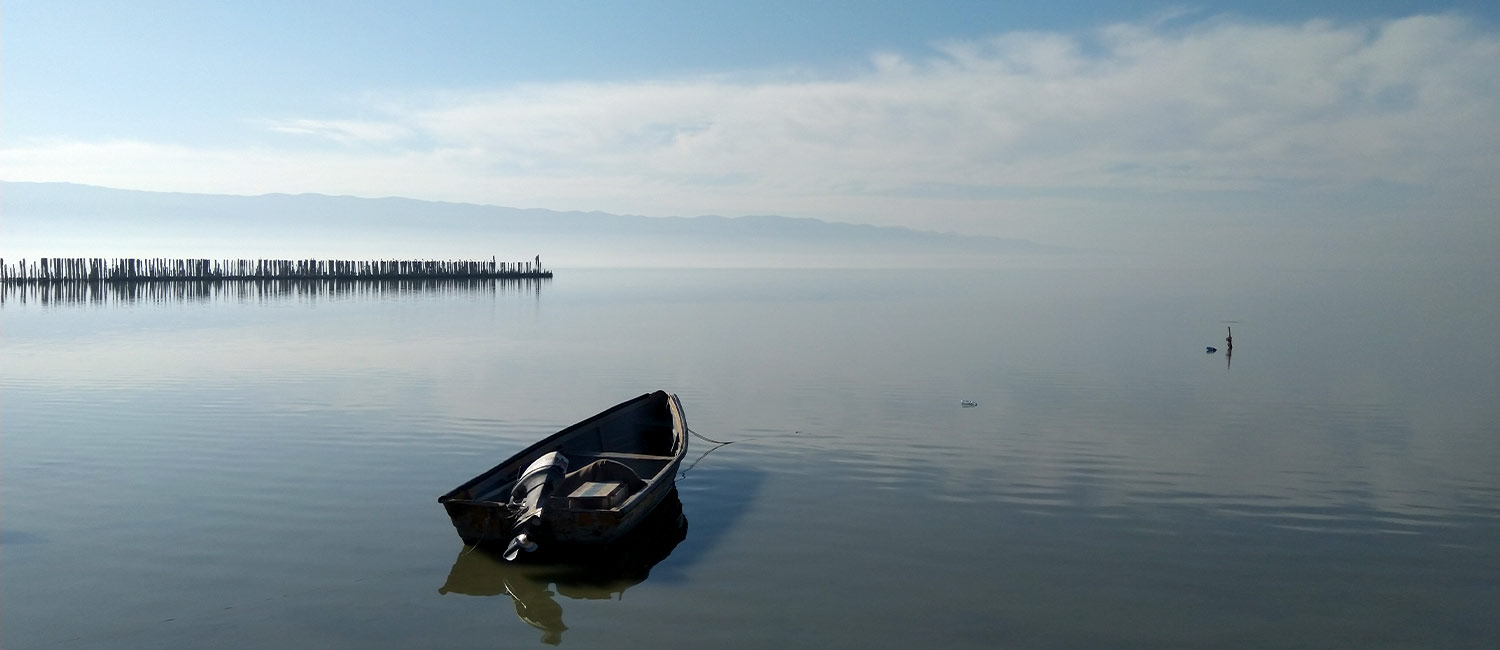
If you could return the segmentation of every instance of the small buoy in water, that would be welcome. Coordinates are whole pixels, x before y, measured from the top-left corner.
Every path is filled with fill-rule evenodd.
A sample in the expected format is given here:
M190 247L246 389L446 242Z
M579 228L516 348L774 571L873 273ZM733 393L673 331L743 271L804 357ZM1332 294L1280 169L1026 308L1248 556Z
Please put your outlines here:
M961 407L967 408L977 407L977 402L969 400L961 400Z
M1217 352L1217 348L1210 346L1209 345L1206 349L1207 354L1212 354Z

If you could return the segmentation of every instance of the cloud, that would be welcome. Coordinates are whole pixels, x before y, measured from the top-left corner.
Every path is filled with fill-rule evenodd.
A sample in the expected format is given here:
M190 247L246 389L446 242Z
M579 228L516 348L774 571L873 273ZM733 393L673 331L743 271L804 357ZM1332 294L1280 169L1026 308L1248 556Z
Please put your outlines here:
M390 143L412 137L413 133L409 128L397 123L370 121L333 120L303 119L268 122L266 127L270 131L299 136L310 136L328 139L347 146L362 144L378 145Z
M995 214L1066 214L1124 200L1147 201L1171 210L1168 197L1274 195L1286 200L1387 186L1443 195L1493 212L1499 202L1493 179L1500 175L1500 39L1456 16L1438 15L1377 22L1277 24L1213 18L1183 24L1183 18L1113 25L1082 34L1006 33L989 39L938 43L929 52L874 52L865 71L839 77L796 71L621 82L568 82L429 94L357 109L363 120L311 116L265 122L272 139L260 148L213 151L143 142L31 142L6 147L0 156L8 180L66 180L132 188L247 193L290 191L383 195L651 214L782 213L984 232ZM922 221L939 212L947 221Z

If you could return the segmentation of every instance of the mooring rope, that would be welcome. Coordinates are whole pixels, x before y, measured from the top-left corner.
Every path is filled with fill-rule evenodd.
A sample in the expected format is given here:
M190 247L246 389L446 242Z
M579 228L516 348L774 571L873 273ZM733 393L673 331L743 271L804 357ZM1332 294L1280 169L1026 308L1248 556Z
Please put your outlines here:
M463 557L476 550L482 545L487 536L487 534L491 518L486 516L479 540L474 545L466 545L466 548L460 553L459 557Z
M688 426L687 431L694 436L699 438L707 442L719 445L724 445L731 444L736 441L723 442L711 439L698 433L689 427Z
M677 478L681 480L686 478L689 471L690 471L709 454L719 449L736 441L730 441L726 442L714 440L698 433L689 427L687 431L694 436L707 442L716 445L706 451L685 468L680 471Z

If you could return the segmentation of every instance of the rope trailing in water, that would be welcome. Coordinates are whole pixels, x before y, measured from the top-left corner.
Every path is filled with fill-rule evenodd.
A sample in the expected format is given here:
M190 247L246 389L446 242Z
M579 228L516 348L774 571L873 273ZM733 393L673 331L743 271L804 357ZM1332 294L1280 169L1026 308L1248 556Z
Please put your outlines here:
M736 441L723 442L711 439L696 432L689 427L687 431L694 436L707 442L716 445L706 451L690 464L679 472L678 480L685 479L690 471L709 454Z
M476 550L481 546L486 538L490 522L490 517L486 516L484 522L480 538L474 545L466 545L466 548L460 553L459 557L463 557Z
M685 468L681 469L678 476L678 480L682 480L686 479L688 474L696 465L713 452L730 443L722 443L710 448L701 455Z
M719 445L724 445L731 444L736 441L725 442L714 440L700 434L688 427L687 431L694 436L707 442Z

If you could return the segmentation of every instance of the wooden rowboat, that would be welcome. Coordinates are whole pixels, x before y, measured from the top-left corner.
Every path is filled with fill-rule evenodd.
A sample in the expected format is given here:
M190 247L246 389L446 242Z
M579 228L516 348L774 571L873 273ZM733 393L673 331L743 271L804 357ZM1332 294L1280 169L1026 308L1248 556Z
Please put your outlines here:
M532 445L439 498L464 543L473 546L505 545L504 558L510 560L541 545L563 547L609 544L629 532L673 490L676 474L687 449L687 427L678 397L658 391L622 403L560 431Z

